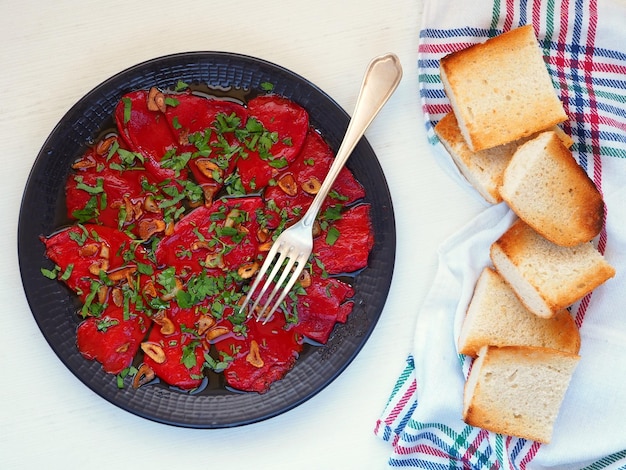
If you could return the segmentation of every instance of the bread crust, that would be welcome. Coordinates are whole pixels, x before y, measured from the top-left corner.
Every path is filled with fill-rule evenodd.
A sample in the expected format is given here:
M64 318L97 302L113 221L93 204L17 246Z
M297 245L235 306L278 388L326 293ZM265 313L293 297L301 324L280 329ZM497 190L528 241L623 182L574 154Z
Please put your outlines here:
M521 145L513 155L504 173L499 191L502 197L516 214L544 237L556 244L569 247L590 241L598 235L603 226L605 207L602 196L587 174L578 164L569 149L565 147L557 134L552 131L546 131Z
M511 142L562 122L568 118L556 94L533 30L532 25L526 25L443 57L440 62L440 76L464 137L471 150L478 151Z

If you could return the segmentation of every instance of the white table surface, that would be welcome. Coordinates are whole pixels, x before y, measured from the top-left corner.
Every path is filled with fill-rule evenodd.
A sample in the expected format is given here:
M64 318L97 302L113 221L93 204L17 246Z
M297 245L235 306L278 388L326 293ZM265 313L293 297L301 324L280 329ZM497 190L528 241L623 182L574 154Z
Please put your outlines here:
M0 200L5 227L1 232L0 285L2 300L0 339L0 469L134 468L325 469L379 469L385 467L390 448L372 432L411 346L416 315L435 273L437 245L482 209L480 202L445 174L428 148L420 110L417 70L418 35L422 11L422 0L318 0L266 1L236 0L228 2L186 1L0 0L0 124L2 196ZM405 72L400 87L365 134L382 164L393 198L397 229L396 265L390 293L378 325L362 351L342 375L311 400L275 418L243 427L221 430L192 430L155 423L116 408L83 385L55 356L34 321L21 287L17 255L17 223L22 194L33 162L47 136L70 107L95 86L125 68L156 56L194 50L232 51L259 57L286 67L317 84L351 114L365 67L372 57L394 51L400 58Z

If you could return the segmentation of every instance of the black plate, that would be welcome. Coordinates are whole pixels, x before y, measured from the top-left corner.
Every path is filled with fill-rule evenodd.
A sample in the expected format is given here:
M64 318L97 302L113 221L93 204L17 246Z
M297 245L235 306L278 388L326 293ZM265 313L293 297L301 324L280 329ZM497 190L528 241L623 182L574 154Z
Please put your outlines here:
M375 326L386 300L392 276L395 257L395 222L389 190L378 160L365 138L358 144L347 165L364 186L372 209L375 243L368 267L357 276L355 282L355 307L346 324L337 325L327 344L319 347L308 346L287 376L274 384L266 394L232 392L225 389L208 387L196 394L185 393L162 386L145 386L137 390L127 387L119 390L114 376L105 373L97 362L83 359L75 346L75 332L79 321L75 297L62 284L45 278L39 271L47 262L39 237L53 232L65 222L64 186L72 162L109 126L115 105L125 92L152 87L171 88L180 80L190 84L201 84L242 97L259 92L265 82L273 83L275 92L295 101L308 110L312 125L319 129L336 152L348 124L348 114L326 94L303 78L277 65L253 57L221 52L193 52L167 56L141 63L114 76L95 88L70 109L51 133L36 159L24 192L18 226L18 251L23 286L34 317L48 343L64 364L86 385L108 401L132 413L157 422L195 428L220 428L252 423L278 415L302 403L323 389L344 370L362 348Z

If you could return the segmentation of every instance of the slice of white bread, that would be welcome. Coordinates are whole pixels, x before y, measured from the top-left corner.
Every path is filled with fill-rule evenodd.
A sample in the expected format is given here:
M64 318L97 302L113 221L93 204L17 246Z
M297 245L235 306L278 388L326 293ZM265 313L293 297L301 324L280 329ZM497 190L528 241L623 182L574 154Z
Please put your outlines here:
M516 214L544 237L557 244L565 246L572 246L589 241L599 234L602 227L604 214L604 204L602 196L588 175L577 163L570 150L565 147L556 133L552 131L546 131L523 143L515 152L504 172L500 193L502 197Z
M571 314L565 308L550 318L541 318L526 309L506 281L494 269L487 267L482 272L478 280L463 323L458 341L459 353L475 357L482 346L531 346L552 348L576 354L579 352L581 341L580 333Z
M544 443L551 442L554 425L574 371L580 359L579 355L551 349L521 346L499 347L483 347L473 364L464 391L463 419L468 424L486 429L498 433L520 437Z
M500 203L503 199L499 192L505 170L519 146L527 140L526 138L477 152L472 151L467 144L458 125L458 122L454 113L450 112L439 121L434 128L435 133L452 158L461 173L486 201L492 204ZM553 126L552 130L557 133L568 148L574 143L571 138L557 126Z
M508 283L526 307L533 313L541 317L548 318L577 301L615 275L615 270L589 241L572 247L564 247L553 243L540 235L522 220L518 218L507 231L490 246L491 261L499 273Z
M442 82L464 137L471 150L478 151L508 143L548 128L568 119L554 88L531 24L526 25L489 39L485 42L445 56L440 60L440 74Z

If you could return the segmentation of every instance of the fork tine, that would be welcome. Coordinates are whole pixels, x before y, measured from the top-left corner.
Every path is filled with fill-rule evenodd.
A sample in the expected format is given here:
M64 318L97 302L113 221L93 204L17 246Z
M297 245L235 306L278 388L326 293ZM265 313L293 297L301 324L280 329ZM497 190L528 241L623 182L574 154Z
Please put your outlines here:
M277 262L276 265L279 268L283 268L279 279L275 282L274 286L263 307L257 314L257 322L264 318L264 314L285 281L285 280L291 271L296 259L296 258L289 256L293 249L291 246L290 249L285 252L285 256L282 258L282 262ZM273 279L275 279L275 275L268 278L268 284ZM275 308L274 308L268 313L267 317L271 316ZM287 259L287 264L284 263L284 259ZM260 299L262 293L258 298Z
M294 258L294 263L290 263L293 265L297 260L297 263L293 269L291 276L288 282L284 287L279 297L263 320L263 324L267 323L274 313L278 308L285 298L288 295L303 269L306 263L299 259L295 260ZM262 317L260 314L256 321L260 321ZM276 286L279 286L284 280L281 275L281 283ZM285 273L289 274L289 271L285 270Z
M266 258L249 290L247 295L239 310L240 312L244 310L252 298L258 286L261 282L265 274L269 269L272 264L272 262L277 255L280 243L275 242L272 246L266 257ZM263 287L262 292L263 294L267 290L269 279L272 279L275 275L277 270L276 266L280 266L277 262L268 279ZM248 313L247 318L250 318L258 305L261 296L259 295L253 306Z
M256 296L256 299L252 306L248 315L249 318L254 315L259 304L263 296L272 283L272 281L276 276L288 254L285 252L279 252L278 251L272 256L267 258L265 263L264 263L265 270L261 271L257 274L257 279L255 280L255 284L259 284L256 281L260 281L263 276L267 271L277 254L279 255L261 290ZM254 291L251 289L249 296ZM268 266L265 266L266 262Z

